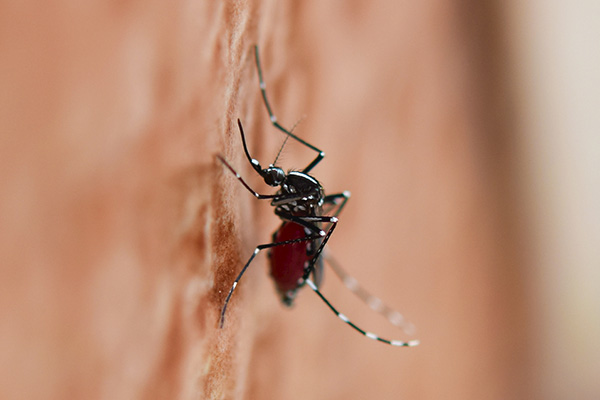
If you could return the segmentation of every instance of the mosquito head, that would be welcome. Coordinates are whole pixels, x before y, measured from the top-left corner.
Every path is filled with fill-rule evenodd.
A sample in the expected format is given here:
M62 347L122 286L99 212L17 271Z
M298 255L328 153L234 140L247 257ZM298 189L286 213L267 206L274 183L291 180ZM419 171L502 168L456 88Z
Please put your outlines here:
M281 168L271 165L267 168L263 169L260 173L264 180L266 184L276 187L281 185L284 180L286 175Z

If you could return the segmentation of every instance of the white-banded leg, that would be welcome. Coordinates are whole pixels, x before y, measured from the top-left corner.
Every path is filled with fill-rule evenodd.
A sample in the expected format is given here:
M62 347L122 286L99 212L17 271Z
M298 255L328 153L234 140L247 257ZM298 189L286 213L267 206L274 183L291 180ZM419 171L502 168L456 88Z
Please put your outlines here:
M223 328L225 317L226 310L231 297L238 284L238 283L253 260L257 254L261 251L265 249L274 247L279 246L287 245L304 241L315 240L322 238L320 235L307 235L306 237L290 240L265 244L260 245L256 247L253 253L233 283L231 288L227 296L221 311L219 327Z
M306 217L300 217L307 221L316 221L330 223L330 225L325 236L323 237L318 249L305 269L302 281L306 281L315 268L315 265L321 256L326 244L334 230L337 225L338 221L337 217L325 216L310 216Z
M348 325L363 335L371 339L388 344L393 346L406 347L411 347L416 346L420 343L418 340L402 341L398 340L391 340L383 338L371 332L366 331L359 327L348 319L345 315L341 313L326 299L316 286L310 279L306 279L306 282L309 286L333 312L336 316Z
M321 240L315 240L307 249L307 253L312 256L305 266L302 281L313 273L314 282L319 286L323 279L323 262L321 257L321 253L324 248L322 242L327 242L335 225L338 221L337 217L327 216L309 216L299 217L283 212L276 212L277 216L304 226L308 233L318 234L322 236ZM316 225L328 224L327 233Z
M276 117L273 112L267 97L265 83L263 79L263 75L260 62L258 46L255 45L255 58L258 72L259 84L263 100L270 118L271 123L278 129L290 137L296 140L311 149L317 152L318 154L314 160L306 167L302 171L303 173L307 173L319 163L324 157L326 153L293 134L290 130L288 130L279 124Z
M351 196L351 194L349 191L345 191L341 193L332 194L325 196L323 200L324 208L323 212L328 214L335 209L333 216L338 217L344 207ZM330 206L330 208L325 208L325 206Z
M338 222L337 217L329 216L295 216L288 212L282 210L278 211L276 210L275 214L284 220L294 222L305 227L310 231L323 237L326 236L326 232L315 225L315 224L328 223L333 224Z
M382 315L393 325L401 329L407 334L412 335L416 331L415 327L411 322L407 321L403 315L399 312L386 305L381 299L373 295L361 286L356 279L347 273L330 253L329 250L323 253L323 257L326 262L340 279L347 289L349 290L359 298L374 311Z
M257 199L272 199L276 197L278 196L276 194L272 195L265 195L257 193L256 191L251 188L234 168L220 155L217 155L217 158L230 170L243 185L246 189L252 193Z
M380 299L369 292L360 285L357 280L347 273L330 253L329 251L323 251L323 258L329 265L347 288L358 297L373 310L382 315L393 325L401 329L406 333L411 335L415 333L416 329L412 323L406 320L402 314L388 306ZM331 209L327 210L329 212L337 207L334 216L338 217L350 196L350 192L345 191L340 193L329 195L324 198L324 204L332 205Z

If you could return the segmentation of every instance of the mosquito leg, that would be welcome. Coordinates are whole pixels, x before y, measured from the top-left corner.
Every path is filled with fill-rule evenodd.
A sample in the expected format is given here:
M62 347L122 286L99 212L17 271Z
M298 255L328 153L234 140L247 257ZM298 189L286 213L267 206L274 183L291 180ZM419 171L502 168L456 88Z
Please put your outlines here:
M303 226L313 233L320 235L322 237L326 236L326 232L318 227L315 223L337 223L338 220L337 217L327 216L295 216L291 214L284 212L276 210L275 214L281 218L285 220L291 221Z
M343 191L345 192L334 194L328 195L324 197L324 204L333 205L331 209L327 210L327 214L337 207L337 209L333 215L333 216L338 217L351 195L350 191Z
M259 173L263 177L262 168L259 162L255 159L251 157L248 150L244 132L242 124L239 118L238 117L237 122L238 126L241 136L243 146L245 154L248 160L257 173Z
M275 117L267 97L266 86L263 77L262 68L260 62L258 46L255 46L255 56L259 80L259 84L263 100L270 118L271 123L278 129L290 137L296 140L319 154L317 156L302 172L307 173L319 163L324 157L325 153L321 150L298 137L278 123L276 115Z
M406 320L402 314L386 305L382 300L370 293L359 284L358 281L347 273L330 253L327 250L323 255L323 257L327 263L347 288L358 297L374 311L382 315L393 325L403 330L405 333L410 335L414 333L416 329L412 323Z
M219 327L222 328L224 324L226 310L231 297L240 280L247 269L257 254L262 250L279 246L287 245L300 242L313 240L320 239L320 236L316 235L307 235L306 237L290 240L265 244L260 245L256 247L253 253L250 258L244 266L239 274L233 283L231 288L227 296L224 304L221 311L220 318L220 322Z
M306 281L310 275L310 273L314 271L314 267L318 260L321 254L324 249L326 244L331 236L339 220L335 217L320 217L330 219L325 222L330 222L331 224L325 236L323 237L319 247L315 253L309 264L305 269L304 274L302 280ZM317 218L316 216L311 218ZM309 218L307 217L301 217L304 218Z
M310 279L306 279L306 282L309 286L333 312L336 316L355 330L368 338L388 344L393 346L408 347L418 346L419 342L418 340L403 341L395 340L390 340L382 338L375 334L364 330L356 325L352 322L343 314L338 311L323 295L316 286Z
M237 172L221 155L217 155L217 158L230 170L243 185L246 189L252 193L257 199L272 199L278 196L276 195L268 195L260 194L253 190L244 180Z

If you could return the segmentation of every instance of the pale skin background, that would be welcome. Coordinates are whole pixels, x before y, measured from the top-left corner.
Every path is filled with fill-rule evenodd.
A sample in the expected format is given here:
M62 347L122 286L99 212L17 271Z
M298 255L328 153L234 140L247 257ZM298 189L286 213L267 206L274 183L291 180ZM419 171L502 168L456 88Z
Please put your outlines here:
M44 4L0 3L0 355L0 399L596 399L600 397L600 287L600 221L599 59L591 49L598 27L594 3L442 1L408 2L145 1L113 2L62 0ZM358 280L416 323L421 347L396 349L366 339L341 323L309 289L302 291L293 310L280 306L261 255L238 286L224 330L217 329L218 313L233 280L257 244L268 242L278 222L267 202L257 202L214 157L220 152L259 192L268 192L245 161L235 121L242 118L252 155L266 165L274 159L284 137L270 125L260 98L252 50L259 43L271 102L280 122L289 127L304 117L294 132L328 153L313 172L330 194L349 189L353 195L331 240L331 251ZM323 291L350 318L385 337L409 339L357 301L329 273ZM314 154L289 142L280 160L283 168L302 168Z

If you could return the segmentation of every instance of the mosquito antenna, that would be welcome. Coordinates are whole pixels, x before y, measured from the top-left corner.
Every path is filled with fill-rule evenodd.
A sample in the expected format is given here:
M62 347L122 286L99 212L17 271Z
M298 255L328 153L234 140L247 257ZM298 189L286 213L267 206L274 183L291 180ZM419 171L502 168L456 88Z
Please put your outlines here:
M275 165L282 152L282 151L288 140L290 136L291 135L286 135L286 137L281 147L280 148L278 153L273 163L273 165ZM290 130L289 132L292 133L299 123L303 121L306 117L307 116L302 116L293 126Z

